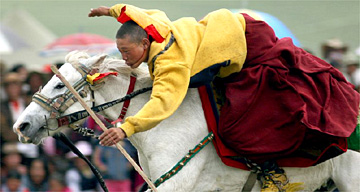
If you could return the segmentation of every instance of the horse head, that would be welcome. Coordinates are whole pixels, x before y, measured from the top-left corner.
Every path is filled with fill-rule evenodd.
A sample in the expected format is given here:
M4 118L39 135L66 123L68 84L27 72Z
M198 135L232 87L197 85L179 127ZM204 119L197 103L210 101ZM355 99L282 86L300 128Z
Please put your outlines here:
M14 132L18 134L19 140L23 143L27 143L40 144L43 139L49 136L52 136L64 128L68 128L68 125L62 126L58 126L57 119L59 116L70 114L83 109L79 102L77 102L75 98L60 79L55 76L53 76L45 86L36 93L34 94L32 102L27 107L15 123L13 127ZM106 55L100 55L91 57L84 52L75 51L68 54L65 58L65 63L59 70L60 72L67 80L80 94L89 106L108 100L110 96L114 97L126 91L118 90L113 94L105 93L109 91L110 86L103 86L108 79L117 79L110 76L103 79L100 83L92 84L87 81L87 75L92 74L95 72L102 72L106 70L112 70L121 71L121 74L127 74L131 73L130 68L121 60L110 59L106 62L104 62ZM95 94L96 101L92 98ZM96 92L93 94L89 93L92 91ZM109 83L109 85L114 85L114 83Z

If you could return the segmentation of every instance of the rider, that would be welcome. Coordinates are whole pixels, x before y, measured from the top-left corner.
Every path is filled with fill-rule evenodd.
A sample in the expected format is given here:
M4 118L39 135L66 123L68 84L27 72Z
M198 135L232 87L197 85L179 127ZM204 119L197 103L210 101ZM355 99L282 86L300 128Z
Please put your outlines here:
M192 18L184 18L171 22L163 11L141 9L131 5L119 4L110 8L102 6L90 11L89 17L100 16L112 16L122 24L116 35L117 46L128 66L135 69L143 62L147 62L153 83L152 97L135 116L127 117L119 129L109 129L100 136L100 143L105 146L109 146L138 132L149 130L174 113L184 99L188 88L211 83L216 79L222 85L214 88L222 88L225 92L219 96L226 99L220 106L219 133L224 142L238 153L259 164L263 171L262 190L274 190L295 189L298 185L288 183L285 173L271 160L291 155L308 140L315 141L314 137L320 136L324 139L329 139L328 143L323 142L319 145L321 152L334 143L345 149L341 141L352 133L356 125L357 107L359 103L359 97L340 72L324 61L311 55L300 48L294 46L290 38L278 39L271 28L264 22L255 20L246 14L234 14L227 10L221 9L210 13L199 22ZM335 156L344 151L336 151Z

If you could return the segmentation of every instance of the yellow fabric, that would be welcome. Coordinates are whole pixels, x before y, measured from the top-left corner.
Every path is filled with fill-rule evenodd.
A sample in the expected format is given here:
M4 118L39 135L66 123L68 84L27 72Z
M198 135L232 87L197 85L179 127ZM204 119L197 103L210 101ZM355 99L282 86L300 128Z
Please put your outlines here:
M245 20L241 14L234 14L227 10L223 9L210 13L202 20L198 22L193 18L182 18L176 21L172 22L167 18L165 13L157 10L145 10L133 6L122 4L111 7L110 12L113 17L117 18L121 12L122 6L126 6L125 14L142 27L153 24L161 35L166 35L166 40L161 43L152 42L150 50L148 63L151 76L154 81L152 94L148 103L134 116L126 118L125 122L121 127L126 133L128 137L135 133L148 130L173 114L182 102L187 92L190 80L190 78L205 69L215 64L230 60L230 65L220 69L218 76L225 77L235 72L240 72L246 57ZM171 34L175 36L175 41L166 52L157 57L155 63L152 62L153 57L163 50L170 40Z
M93 75L87 75L86 81L87 80L92 86L94 84L94 80L100 75L100 73L96 73Z
M275 173L275 171L269 171L270 174L265 176L260 179L261 183L261 192L277 192L282 191L291 192L295 192L303 190L303 183L290 183L285 173Z

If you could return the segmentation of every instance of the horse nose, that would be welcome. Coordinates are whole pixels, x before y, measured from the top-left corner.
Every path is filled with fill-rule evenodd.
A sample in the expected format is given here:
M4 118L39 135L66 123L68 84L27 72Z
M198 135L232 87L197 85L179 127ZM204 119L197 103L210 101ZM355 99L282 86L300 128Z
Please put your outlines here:
M17 135L20 136L20 141L23 143L31 143L31 139L28 137L24 135L27 129L29 129L30 125L30 123L29 123L25 122L27 123L22 123L17 127L13 130L15 130L15 133L19 134Z

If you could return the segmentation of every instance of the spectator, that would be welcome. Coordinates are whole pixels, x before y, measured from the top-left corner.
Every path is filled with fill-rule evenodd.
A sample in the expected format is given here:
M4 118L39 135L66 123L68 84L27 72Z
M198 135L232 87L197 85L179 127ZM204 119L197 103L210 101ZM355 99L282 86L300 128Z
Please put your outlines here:
M349 53L345 55L344 60L344 64L346 67L344 73L344 75L348 81L354 85L359 92L360 80L359 57L355 55L357 54L351 53Z
M13 72L19 74L19 78L22 82L26 82L25 81L28 76L28 72L29 73L27 68L26 68L24 64L20 63L19 63L17 64L16 64L11 68L9 72ZM25 92L27 92L29 88L27 84L23 84L22 89Z
M30 72L26 80L26 83L29 85L29 89L27 93L28 96L32 96L38 91L41 86L45 85L46 81L44 74L41 73L36 71L31 71L33 72Z
M343 64L343 58L347 51L348 47L347 45L346 45L340 40L336 38L332 39L330 39L323 43L322 47L323 59L325 60L336 68L342 71L344 67Z
M66 184L68 185L71 190L75 192L80 191L93 192L97 191L98 187L98 183L97 179L86 162L82 159L72 152L70 152L65 156L70 159L74 165L74 167L67 171L65 175ZM90 143L86 141L78 141L75 145L83 154L86 158L91 159L91 156L93 151L92 147Z
M26 68L24 64L18 63L20 64L15 64L10 70L10 72L14 72L19 74L20 80L25 81L28 75L28 69Z
M4 63L1 59L0 62L0 82L3 82L5 74L6 74L6 66L5 61ZM2 101L6 99L7 97L4 90L3 83L1 83L0 86L0 101Z
M49 180L48 182L49 174L47 164L45 160L46 159L39 158L33 160L28 168L28 174L26 178L25 179L25 184L27 188L31 191L40 191L44 192L49 190Z
M1 190L3 192L26 192L30 191L22 184L21 178L22 180L22 176L16 169L12 169L7 172L6 179L5 183L2 185Z
M0 109L1 117L1 131L2 141L9 141L17 142L18 138L16 134L12 131L12 126L18 118L25 108L30 102L29 98L24 97L21 87L22 87L23 83L20 78L18 73L12 72L5 74L4 78L2 82L8 99L4 100L1 104L1 111ZM6 137L3 136L6 135Z
M18 136L13 132L12 127L15 121L19 118L21 114L24 110L27 105L31 102L31 98L24 96L22 89L23 82L20 77L18 73L10 72L5 75L3 82L6 94L8 99L3 101L0 106L1 134L1 142L18 142ZM39 147L35 145L24 144L18 143L18 149L24 156L24 160L28 162L35 158L37 158L39 154Z
M95 149L94 155L93 160L94 158L94 164L98 167L101 172L109 191L131 191L132 184L131 180L131 176L133 169L132 165L128 161L119 151L116 147L105 147L98 144ZM136 150L127 139L120 142L123 147L132 157L136 156Z
M68 187L67 186L64 177L61 173L55 172L51 175L49 183L50 184L48 192L71 192L70 188Z
M7 174L8 174L9 170L13 170L14 169L18 171L21 175L26 175L27 169L26 171L26 166L22 164L22 156L19 152L17 148L17 143L15 142L11 143L5 143L2 147L2 155L1 160L2 164L1 171L1 178L4 179L5 179Z

